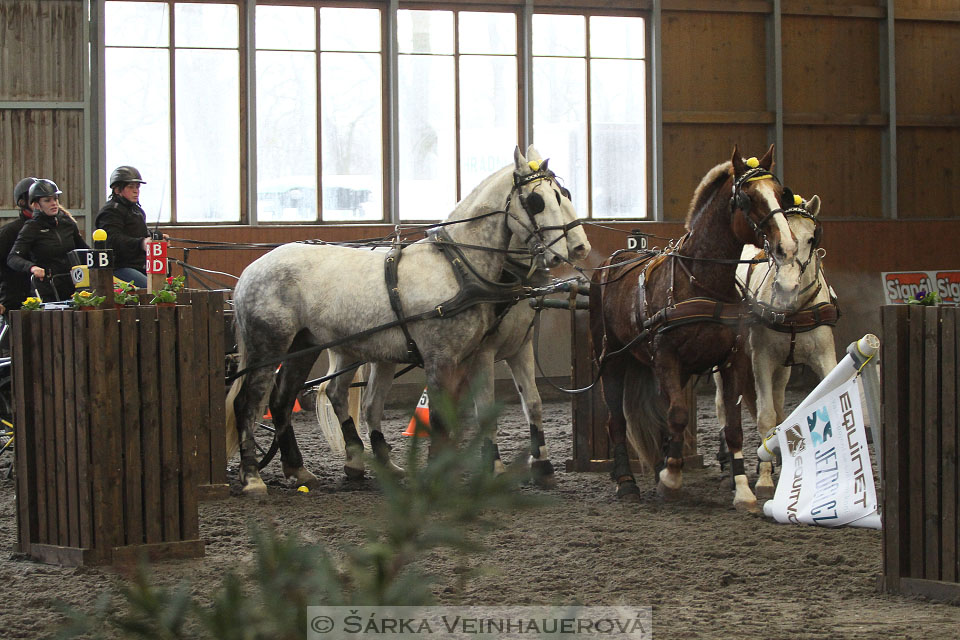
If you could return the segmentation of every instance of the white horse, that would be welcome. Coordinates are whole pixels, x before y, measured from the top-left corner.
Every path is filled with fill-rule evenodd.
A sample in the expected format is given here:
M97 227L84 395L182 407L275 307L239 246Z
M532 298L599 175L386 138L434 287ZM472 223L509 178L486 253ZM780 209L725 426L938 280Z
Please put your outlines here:
M511 239L517 236L542 269L585 258L591 249L573 207L539 153L531 145L526 157L516 148L513 163L492 175L461 201L447 219L429 238L408 246L395 258L394 283L388 287L383 254L333 245L295 243L282 246L253 262L242 274L233 296L242 375L231 390L241 452L240 474L245 493L267 492L258 472L251 428L273 382L276 361L287 354L269 399L285 474L300 483L316 483L316 477L305 469L289 420L294 401L322 346L327 346L331 367L338 368L357 361L397 363L422 358L429 393L437 398L442 391L456 398L466 382L466 361L476 352L494 321L494 304L517 296L516 288L497 287ZM347 406L349 375L333 378L326 390L347 443L346 473L363 475L362 444ZM371 448L381 461L389 462L389 449L380 431L371 431ZM438 419L432 426L434 444L446 440L446 428ZM373 370L367 396L375 395L384 372ZM372 410L382 410L382 397Z
M821 200L815 195L808 201L785 211L790 229L798 245L795 271L779 270L769 262L758 264L740 264L738 277L755 321L749 329L747 344L754 381L755 396L744 392L744 402L756 421L761 438L785 419L784 396L792 365L801 363L809 365L821 379L837 365L833 329L838 314L835 294L827 282L822 269L823 251L820 247L821 228L818 218ZM772 498L775 491L772 462L761 462L755 490L759 498ZM720 377L714 374L717 389L715 401L722 428L725 414ZM742 255L743 260L763 259L764 252L751 245L746 245Z

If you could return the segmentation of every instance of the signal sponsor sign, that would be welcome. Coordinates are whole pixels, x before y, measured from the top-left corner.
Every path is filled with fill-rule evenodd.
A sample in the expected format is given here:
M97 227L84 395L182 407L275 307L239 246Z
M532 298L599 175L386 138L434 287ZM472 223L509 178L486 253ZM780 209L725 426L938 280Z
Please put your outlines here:
M887 304L901 304L915 298L919 292L929 292L933 291L939 294L942 303L956 305L960 304L960 271L956 270L932 271L882 272L881 274L885 297Z

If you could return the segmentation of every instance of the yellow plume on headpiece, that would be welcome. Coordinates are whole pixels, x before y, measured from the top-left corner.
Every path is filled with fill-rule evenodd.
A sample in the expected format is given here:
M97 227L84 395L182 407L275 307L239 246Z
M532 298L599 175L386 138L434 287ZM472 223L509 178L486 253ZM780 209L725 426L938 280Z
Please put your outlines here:
M800 195L796 194L794 194L794 205L802 205L803 203L803 199Z
M756 168L759 166L759 162L756 157L750 157L750 158L746 160L746 165L750 168Z
M528 161L528 165L531 170L535 172L539 170L540 166L539 162L535 160Z

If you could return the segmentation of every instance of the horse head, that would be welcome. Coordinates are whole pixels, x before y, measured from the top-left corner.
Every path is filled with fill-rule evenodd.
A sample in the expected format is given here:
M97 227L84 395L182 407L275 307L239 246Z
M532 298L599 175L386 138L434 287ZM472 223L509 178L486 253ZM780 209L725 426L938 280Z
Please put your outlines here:
M796 248L793 261L775 264L775 272L772 284L772 303L775 308L794 309L800 305L802 295L814 286L819 276L819 247L821 232L820 222L818 218L821 202L816 194L810 200L805 201L785 190L785 199L795 198L795 201L784 209L783 214L788 220L789 228Z
M735 145L731 160L733 175L733 184L730 204L732 229L736 238L746 244L752 244L766 249L771 257L779 264L792 259L797 247L789 233L781 202L782 188L779 182L771 172L774 146L772 145L759 161L753 158L744 161Z
M569 191L558 183L556 175L548 168L548 160L543 159L531 144L525 157L517 146L514 153L513 188L511 192L510 204L507 208L508 218L507 224L512 234L538 258L541 267L550 268L566 261L580 261L590 253L590 246L570 198Z

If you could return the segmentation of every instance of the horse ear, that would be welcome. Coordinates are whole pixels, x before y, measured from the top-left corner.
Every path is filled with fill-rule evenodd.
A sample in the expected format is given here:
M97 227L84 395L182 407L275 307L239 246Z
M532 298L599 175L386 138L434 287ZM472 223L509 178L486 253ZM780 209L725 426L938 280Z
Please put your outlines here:
M734 171L734 175L738 176L745 172L747 168L738 150L738 145L735 145L732 154L731 160Z
M528 161L535 161L539 162L542 160L542 156L532 144L528 146L526 155Z
M768 171L770 171L773 165L774 157L774 146L772 143L769 148L759 162L759 166Z
M515 171L519 173L523 173L528 170L527 161L524 157L520 150L519 146L517 146L514 153Z
M808 214L813 217L817 217L820 211L821 201L818 195L814 195L805 203L804 207Z
M542 160L542 162L540 162L540 170L545 171L549 168L548 167L549 158Z

